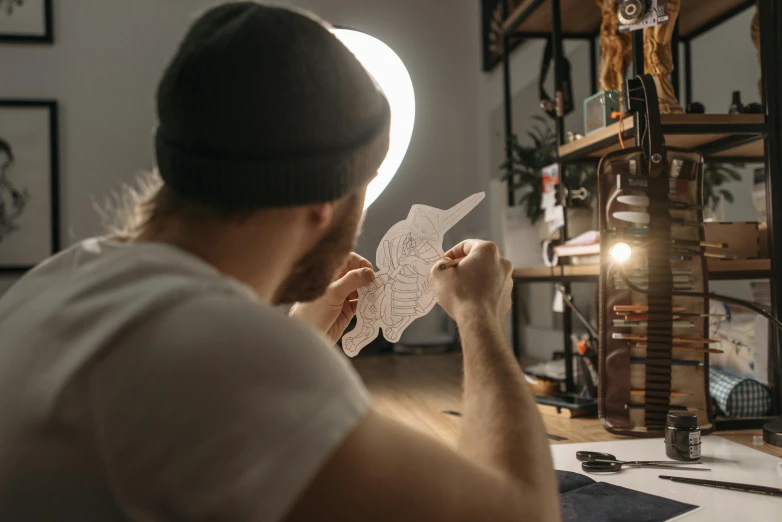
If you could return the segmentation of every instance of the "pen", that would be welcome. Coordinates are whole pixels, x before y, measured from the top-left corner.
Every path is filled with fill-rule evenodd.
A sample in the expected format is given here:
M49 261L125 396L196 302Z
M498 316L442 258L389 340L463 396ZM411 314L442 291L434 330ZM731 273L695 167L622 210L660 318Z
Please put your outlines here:
M670 480L674 482L724 489L735 491L759 494L770 496L782 497L782 489L778 488L763 486L738 483L720 481L708 480L669 476L660 475L659 478L666 480Z

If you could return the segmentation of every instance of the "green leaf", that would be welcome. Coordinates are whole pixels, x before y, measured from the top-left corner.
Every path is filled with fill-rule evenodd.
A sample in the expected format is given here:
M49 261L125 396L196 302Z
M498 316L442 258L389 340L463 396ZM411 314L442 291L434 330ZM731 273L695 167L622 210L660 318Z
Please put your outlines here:
M535 148L540 148L542 145L540 138L531 132L527 132L528 136L532 139L535 144Z
M728 175L735 181L739 181L743 179L740 173L736 171L731 169L727 169L727 170Z
M724 189L720 191L720 192L722 196L728 203L733 203L734 201L734 197L732 193Z

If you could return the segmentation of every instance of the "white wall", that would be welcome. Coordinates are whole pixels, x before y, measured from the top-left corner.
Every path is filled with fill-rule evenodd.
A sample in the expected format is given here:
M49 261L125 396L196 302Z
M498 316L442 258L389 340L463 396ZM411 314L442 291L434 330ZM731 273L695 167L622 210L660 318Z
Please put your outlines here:
M55 42L53 46L0 45L0 98L53 98L59 100L61 113L62 238L65 245L102 231L92 203L131 180L139 171L153 167L154 92L162 71L190 22L199 11L218 2L210 0L71 0L55 3ZM478 85L480 78L480 3L469 0L450 1L447 11L441 2L413 0L303 0L282 2L310 9L334 24L353 27L375 35L395 49L410 70L416 94L417 112L413 142L396 178L368 212L358 252L374 257L375 247L390 224L405 218L411 204L420 203L445 208L486 187L479 170L476 143L484 137L478 124ZM488 229L489 203L485 202L452 231L451 237L485 234ZM0 293L8 280L0 280Z

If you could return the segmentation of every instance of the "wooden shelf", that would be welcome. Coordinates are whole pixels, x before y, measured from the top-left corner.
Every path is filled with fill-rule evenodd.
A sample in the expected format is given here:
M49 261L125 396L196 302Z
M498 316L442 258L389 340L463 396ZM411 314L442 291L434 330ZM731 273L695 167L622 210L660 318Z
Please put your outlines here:
M513 31L520 33L552 33L552 13L551 0L524 0L513 11L503 25L506 32ZM565 35L597 33L601 23L601 11L596 5L594 0L571 0L562 4L562 30Z
M747 0L699 0L682 2L679 23L680 37L685 38L694 37L722 20L750 7L754 2ZM537 34L550 33L552 29L552 15L551 0L523 0L513 11L503 25L506 32ZM598 34L601 22L601 11L593 0L562 0L562 29L565 36L571 35Z
M600 270L600 265L566 265L568 266L522 268L514 269L513 278L522 282L544 282L567 281L573 282L584 281L597 281ZM740 260L708 260L709 280L753 279L769 278L771 267L770 260L766 259Z
M699 34L701 30L712 26L729 15L737 13L754 5L755 1L741 0L710 0L706 1L683 1L679 18L679 25L680 37L689 38Z
M682 148L700 150L706 158L762 158L764 154L763 133L765 129L765 116L761 114L727 115L713 114L683 114L681 115L661 115L661 121L667 145ZM578 141L560 146L560 156L563 162L584 158L599 158L608 153L620 149L619 134L620 124L617 122ZM633 147L636 143L634 136L634 117L628 117L621 124L625 147Z

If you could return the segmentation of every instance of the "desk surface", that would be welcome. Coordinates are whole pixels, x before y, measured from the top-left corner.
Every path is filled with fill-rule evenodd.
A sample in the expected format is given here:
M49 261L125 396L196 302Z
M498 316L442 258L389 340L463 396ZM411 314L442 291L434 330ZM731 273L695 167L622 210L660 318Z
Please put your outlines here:
M375 407L380 411L436 438L453 447L458 437L460 418L441 413L446 410L460 411L462 390L462 363L460 353L450 353L437 355L381 355L355 358L353 362L372 395ZM564 441L552 441L552 444L560 444L628 440L608 433L600 425L596 418L577 418L571 419L543 416L549 434L564 437ZM719 432L720 436L782 459L782 449L767 445L752 446L753 436L761 433L757 431Z
M681 518L682 522L763 521L782 520L782 498L676 483L660 479L657 475L665 475L744 483L782 488L782 461L778 458L717 436L709 436L703 438L702 455L703 466L713 470L709 472L694 472L646 469L626 469L619 473L607 475L590 475L595 481L604 482L699 506L700 509ZM555 469L581 473L581 463L574 458L576 450L586 450L612 453L619 459L644 460L666 460L663 444L658 439L633 440L572 444L562 444L551 447Z

